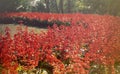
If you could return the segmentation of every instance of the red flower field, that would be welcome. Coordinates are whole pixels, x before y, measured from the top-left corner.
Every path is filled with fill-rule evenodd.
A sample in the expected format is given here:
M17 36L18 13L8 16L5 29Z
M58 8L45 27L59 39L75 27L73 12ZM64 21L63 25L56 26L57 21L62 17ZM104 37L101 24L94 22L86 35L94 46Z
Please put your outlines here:
M6 28L5 34L4 35L0 35L0 65L2 68L2 74L18 74L19 71L27 71L31 70L35 68L39 68L47 70L49 74L90 74L91 64L98 64L103 65L106 70L106 68L109 70L104 72L104 74L109 74L107 73L116 74L115 68L115 64L116 62L120 62L120 18L108 15L78 14L55 14L49 13L51 14L41 13L34 13L23 12L19 13L2 13L0 14L2 19L11 18L15 20L17 17L26 18L30 20L34 20L33 19L42 21L46 19L49 23L51 21L54 23L52 27L48 27L48 31L38 34L32 31L28 32L27 28L23 29L19 27L17 31L12 38L9 32L9 28ZM58 21L63 22L63 23L58 26L57 24L52 21ZM65 22L66 22L70 24L71 25L67 26L63 24Z

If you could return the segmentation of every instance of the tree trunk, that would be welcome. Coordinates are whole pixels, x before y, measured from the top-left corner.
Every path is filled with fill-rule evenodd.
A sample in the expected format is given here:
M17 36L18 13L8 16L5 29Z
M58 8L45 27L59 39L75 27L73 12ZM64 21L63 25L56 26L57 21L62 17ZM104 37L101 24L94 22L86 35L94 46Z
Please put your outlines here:
M59 13L59 9L57 3L57 2L58 1L54 0L55 2L55 8L57 13Z
M49 0L45 0L46 8L46 10L49 14L50 10L50 6L49 8L50 5Z
M67 2L67 13L71 13L72 12L71 8L72 10L72 2L73 1L69 0Z
M63 13L64 12L63 7L63 0L60 0L59 3L59 7L60 13Z

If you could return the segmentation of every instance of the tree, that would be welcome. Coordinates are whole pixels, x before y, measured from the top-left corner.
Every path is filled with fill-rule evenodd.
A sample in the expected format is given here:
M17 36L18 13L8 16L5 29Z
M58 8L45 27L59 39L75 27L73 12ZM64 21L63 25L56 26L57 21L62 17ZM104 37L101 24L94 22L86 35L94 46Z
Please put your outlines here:
M120 3L119 5L120 1L120 0L78 0L80 1L77 0L76 5L79 5L77 6L78 8L77 9L82 11L84 13L90 13L101 14L105 14L116 15L120 15L119 11L120 13Z
M49 14L50 10L50 1L49 0L45 0L46 8L46 10Z
M30 8L29 9L30 5L29 1L25 0L21 0L20 2L19 0L19 6L17 7L17 11L28 11Z
M66 0L64 5L64 9L66 10L63 10L67 13L71 13L76 12L76 8L75 5L77 4L75 4L77 0Z
M120 15L120 3L119 5L120 1L120 0L114 0L116 1L112 0L106 0L109 2L106 2L107 6L107 14L116 15L114 16L119 15Z
M72 2L71 0L70 0L68 1L67 2L67 12L71 13L72 12L71 7L72 9L72 4L71 6Z
M51 10L50 11L54 13L59 13L59 10L58 5L56 0L51 0L50 3L50 8Z
M63 6L63 2L65 1L61 0L59 2L59 7L60 13L64 13Z
M46 12L46 9L44 3L39 1L36 6L36 11L41 12Z
M19 0L0 0L0 12L12 12L16 11L16 9L18 6Z

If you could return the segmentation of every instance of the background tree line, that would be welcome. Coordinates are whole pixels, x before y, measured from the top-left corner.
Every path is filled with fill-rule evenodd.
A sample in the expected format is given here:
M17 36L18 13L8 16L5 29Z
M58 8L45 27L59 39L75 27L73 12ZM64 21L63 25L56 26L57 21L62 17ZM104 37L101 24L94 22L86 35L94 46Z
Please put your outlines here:
M108 14L117 16L118 15L119 17L120 13L120 0L0 0L0 12L25 12L23 11L32 12L39 12L54 13L77 13L75 12L79 13L77 12L84 13L100 14Z

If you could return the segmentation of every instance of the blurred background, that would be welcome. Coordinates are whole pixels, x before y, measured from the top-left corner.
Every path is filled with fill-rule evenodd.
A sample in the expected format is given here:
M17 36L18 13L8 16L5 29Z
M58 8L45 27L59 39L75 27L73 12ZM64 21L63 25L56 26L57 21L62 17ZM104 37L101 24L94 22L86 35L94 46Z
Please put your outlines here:
M91 14L102 14L100 15L107 14L116 16L120 16L120 0L0 0L0 12L39 12L54 13L81 13L88 14L86 13Z

